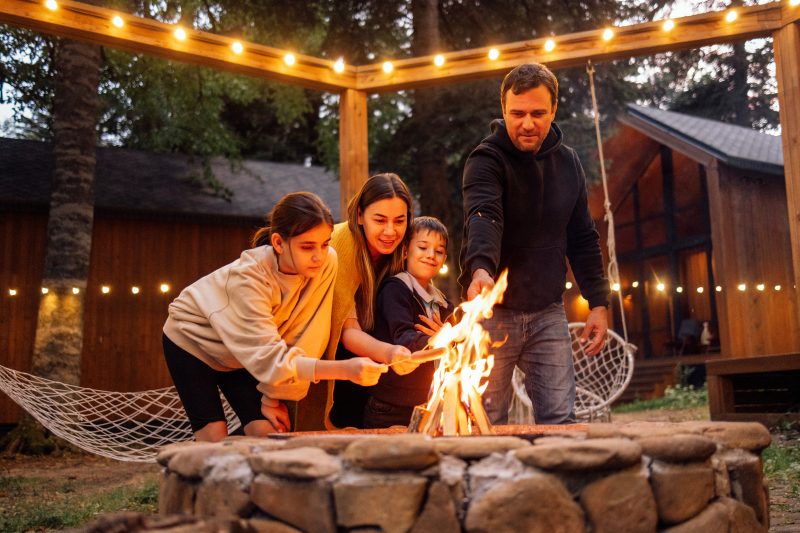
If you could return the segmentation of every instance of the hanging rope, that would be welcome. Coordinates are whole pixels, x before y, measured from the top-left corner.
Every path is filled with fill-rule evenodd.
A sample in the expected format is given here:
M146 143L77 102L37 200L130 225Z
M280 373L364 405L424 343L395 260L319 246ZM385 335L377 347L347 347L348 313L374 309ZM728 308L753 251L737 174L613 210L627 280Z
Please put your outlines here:
M589 77L596 138L604 195L604 218L607 223L607 247L609 259L608 266L608 278L612 285L616 284L621 288L617 292L624 339L628 344L628 335L625 316L615 244L615 229L613 215L609 198L607 179L600 126L594 79L594 68L592 62L588 60L586 69Z

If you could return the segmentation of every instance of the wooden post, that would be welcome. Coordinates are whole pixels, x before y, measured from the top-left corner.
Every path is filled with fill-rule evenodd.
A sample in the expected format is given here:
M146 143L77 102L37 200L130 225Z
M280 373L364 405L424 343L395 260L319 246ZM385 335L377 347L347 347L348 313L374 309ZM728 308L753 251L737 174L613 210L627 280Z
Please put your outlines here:
M800 107L797 102L800 98L800 23L794 21L773 33L773 42L780 111L784 164L784 172L791 247L794 273L795 297L798 309L800 309ZM795 327L800 329L800 323L795 322Z
M365 92L349 89L340 93L339 114L340 112L339 131L340 169L340 194L341 216L342 220L346 219L346 210L349 199L353 197L363 183L367 180L369 172L368 161L367 96Z

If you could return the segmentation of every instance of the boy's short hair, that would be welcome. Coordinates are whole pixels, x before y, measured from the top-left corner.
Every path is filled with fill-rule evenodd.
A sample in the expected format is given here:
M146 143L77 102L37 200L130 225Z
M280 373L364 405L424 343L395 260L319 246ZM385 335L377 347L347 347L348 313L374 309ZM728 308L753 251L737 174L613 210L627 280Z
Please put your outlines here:
M446 227L438 218L430 216L422 216L414 218L410 227L410 238L422 231L427 231L435 233L442 237L445 242L445 246L447 246L449 239L448 231Z

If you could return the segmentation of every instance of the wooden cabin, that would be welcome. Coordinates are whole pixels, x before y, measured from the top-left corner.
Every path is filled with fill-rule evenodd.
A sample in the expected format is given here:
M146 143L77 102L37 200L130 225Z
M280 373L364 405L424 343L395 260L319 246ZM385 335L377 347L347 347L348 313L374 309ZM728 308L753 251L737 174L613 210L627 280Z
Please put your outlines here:
M161 349L161 328L166 317L168 304L184 286L238 257L275 202L286 193L305 189L316 193L331 207L335 220L339 219L339 183L335 176L319 167L245 160L237 170L223 160L213 162L213 172L231 193L229 200L197 184L201 166L185 156L154 154L119 148L98 148L97 157L93 242L84 317L84 339L81 364L81 385L105 390L136 391L171 385ZM30 368L44 263L52 160L50 144L24 140L0 139L0 344L0 364L25 372ZM20 408L0 393L0 424L16 423Z
M639 374L654 366L672 370L678 362L691 365L717 359L708 366L709 374L727 366L730 360L767 356L760 364L787 371L784 354L800 353L800 331L790 243L781 138L742 127L678 113L629 104L614 133L604 146L608 163L609 197L615 220L616 248L621 280L620 288L630 341L638 346ZM769 377L782 392L762 390L749 392L753 402L766 402L770 394L784 397L771 407L789 410L800 408L800 394L796 386L786 388L788 381L800 382L795 374ZM605 235L602 185L590 191L593 216ZM620 307L615 297L614 310L616 329L621 332ZM729 397L719 409L732 410L734 403Z

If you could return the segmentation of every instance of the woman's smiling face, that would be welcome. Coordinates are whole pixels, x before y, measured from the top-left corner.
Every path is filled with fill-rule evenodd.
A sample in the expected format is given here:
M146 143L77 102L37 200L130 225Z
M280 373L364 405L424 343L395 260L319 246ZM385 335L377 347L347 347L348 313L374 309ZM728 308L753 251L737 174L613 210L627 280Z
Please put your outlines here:
M403 240L409 223L407 215L408 207L405 201L397 197L375 201L369 205L359 214L358 223L362 226L371 257L375 262L380 256L391 254Z

